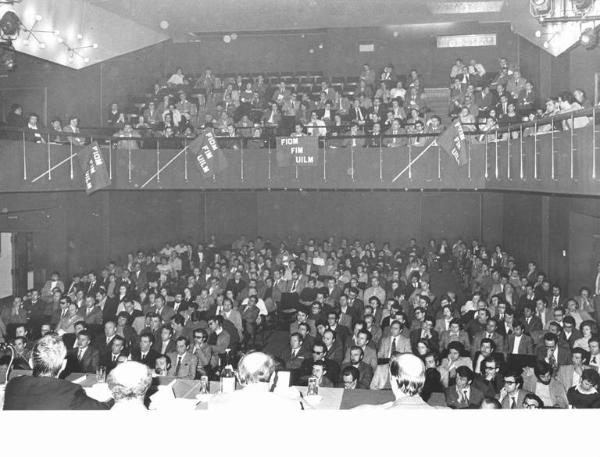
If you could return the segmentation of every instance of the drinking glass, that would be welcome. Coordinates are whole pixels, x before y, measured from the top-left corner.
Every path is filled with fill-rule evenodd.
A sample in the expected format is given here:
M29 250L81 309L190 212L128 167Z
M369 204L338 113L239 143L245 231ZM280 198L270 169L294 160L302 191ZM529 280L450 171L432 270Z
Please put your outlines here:
M98 383L105 383L106 381L106 367L102 366L99 366L96 371L96 379Z

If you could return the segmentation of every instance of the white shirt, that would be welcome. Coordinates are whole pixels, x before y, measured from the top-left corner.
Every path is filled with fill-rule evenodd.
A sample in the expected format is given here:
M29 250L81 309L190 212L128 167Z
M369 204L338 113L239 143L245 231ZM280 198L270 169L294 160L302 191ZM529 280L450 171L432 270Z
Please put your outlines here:
M549 386L539 382L536 383L536 388L535 392L538 397L543 401L545 407L554 405L554 402L552 400L550 393L550 388Z
M581 375L575 370L573 372L573 377L571 387L578 386L580 382Z
M518 350L520 343L520 342L522 338L522 334L521 336L515 336L514 343L512 350L512 354L518 354Z

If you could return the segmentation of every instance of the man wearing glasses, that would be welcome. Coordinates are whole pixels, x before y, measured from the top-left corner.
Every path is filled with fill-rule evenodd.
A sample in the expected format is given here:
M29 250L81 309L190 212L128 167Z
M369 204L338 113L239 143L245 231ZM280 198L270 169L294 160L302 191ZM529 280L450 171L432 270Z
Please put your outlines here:
M523 405L523 409L540 409L544 408L544 404L542 400L536 395L532 393L527 393L524 398Z
M339 378L340 366L334 361L326 358L326 346L322 343L314 343L312 349L312 358L305 359L300 369L301 377L300 375L299 381L300 385L306 385L308 378L312 375L313 369L314 362L323 362L325 368L326 376L333 382Z
M555 371L560 366L569 364L571 360L571 354L568 348L558 345L558 336L549 332L543 335L544 346L538 347L536 354L537 358L550 364Z
M499 363L493 355L485 358L481 365L483 373L476 375L472 385L482 391L486 398L495 398L501 391L504 385L504 381L499 372Z
M523 380L522 376L516 373L509 373L504 376L504 386L501 390L499 400L503 409L519 409L523 408L523 403L525 395L529 392L522 390Z
M202 376L210 376L214 367L213 361L216 361L216 357L214 357L213 348L207 343L208 335L204 329L198 329L194 330L192 354L197 358L196 378L198 379Z

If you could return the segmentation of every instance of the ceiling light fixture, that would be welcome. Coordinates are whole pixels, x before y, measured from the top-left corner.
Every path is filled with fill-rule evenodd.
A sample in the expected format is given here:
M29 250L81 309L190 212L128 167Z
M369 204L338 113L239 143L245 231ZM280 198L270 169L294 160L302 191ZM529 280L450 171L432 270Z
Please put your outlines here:
M553 8L553 0L530 0L530 12L533 17L538 17L543 16L551 12Z

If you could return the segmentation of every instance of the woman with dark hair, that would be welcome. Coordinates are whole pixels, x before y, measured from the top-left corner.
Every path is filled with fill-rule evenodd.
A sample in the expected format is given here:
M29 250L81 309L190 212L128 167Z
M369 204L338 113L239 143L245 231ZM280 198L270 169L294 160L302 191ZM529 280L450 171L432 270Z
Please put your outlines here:
M581 375L579 384L570 388L567 393L567 396L570 406L577 409L600 408L600 392L598 392L598 387L600 384L600 375L594 369L585 369Z

